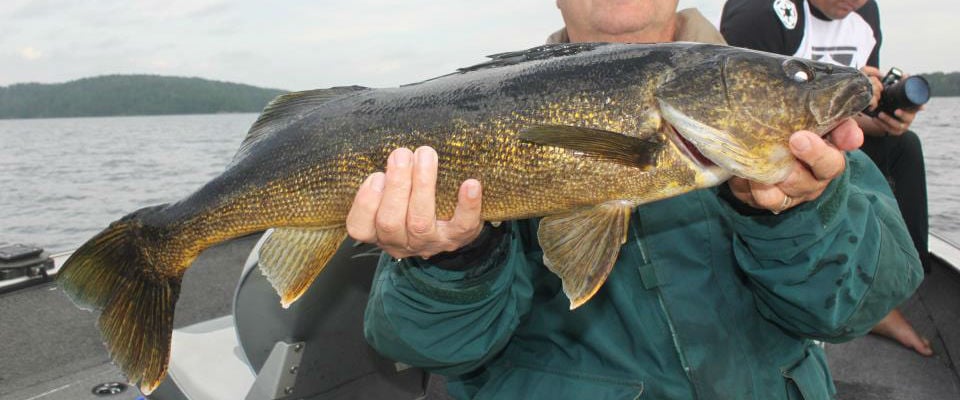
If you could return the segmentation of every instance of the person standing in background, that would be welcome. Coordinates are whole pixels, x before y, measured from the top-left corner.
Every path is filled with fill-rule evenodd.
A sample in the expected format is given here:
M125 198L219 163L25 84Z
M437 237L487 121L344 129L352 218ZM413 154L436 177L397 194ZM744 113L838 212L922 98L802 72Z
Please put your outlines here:
M724 5L720 26L721 32L730 45L859 68L879 85L879 56L882 39L878 6L874 0L728 0ZM928 219L925 169L921 144L918 135L909 129L919 110L898 110L892 115L881 112L875 117L862 114L855 118L865 135L862 150L874 161L890 183L913 242L928 273ZM893 339L925 356L933 355L929 340L920 337L898 310L894 310L874 328L873 332Z

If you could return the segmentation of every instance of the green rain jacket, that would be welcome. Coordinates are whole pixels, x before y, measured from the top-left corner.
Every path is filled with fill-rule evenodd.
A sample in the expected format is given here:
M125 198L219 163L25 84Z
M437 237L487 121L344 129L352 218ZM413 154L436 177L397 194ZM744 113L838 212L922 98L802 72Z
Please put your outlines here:
M923 278L919 260L886 182L862 151L847 154L847 170L817 199L778 215L745 216L738 213L718 192L726 187L702 190L638 207L631 216L629 237L607 282L588 303L571 312L559 279L545 268L536 238L537 220L514 221L493 254L462 270L439 267L421 259L381 259L365 314L365 334L369 343L387 357L449 376L449 393L458 398L497 399L830 399L836 394L823 352L813 341L841 342L862 335L913 292Z

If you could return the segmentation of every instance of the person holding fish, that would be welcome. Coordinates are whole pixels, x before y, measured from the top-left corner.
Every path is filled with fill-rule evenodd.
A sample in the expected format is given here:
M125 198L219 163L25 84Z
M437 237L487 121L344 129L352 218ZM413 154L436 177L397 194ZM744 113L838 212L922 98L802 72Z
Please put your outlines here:
M73 252L57 274L57 285L80 307L99 311L98 326L109 354L122 373L146 395L157 388L167 375L175 307L184 275L200 252L221 241L270 229L259 248L258 265L285 307L302 297L348 236L384 249L365 314L365 339L386 356L449 376L449 392L460 398L800 398L830 398L834 391L821 349L812 340L843 341L863 334L917 287L923 272L884 177L861 151L862 132L850 118L868 106L873 95L870 80L856 69L722 45L720 35L695 9L676 12L677 0L558 0L566 27L545 46L493 55L490 60L437 78L395 88L348 87L287 93L273 100L254 123L227 169L178 202L141 208L112 223Z
M877 2L870 0L732 0L725 3L720 29L731 45L780 54L798 56L862 69L875 83L877 94L869 112L854 117L865 133L862 150L875 162L891 183L900 210L925 269L928 270L928 221L925 167L920 137L909 129L920 109L908 108L883 111L877 109L877 101L883 98L880 94L882 73L878 70L881 41L880 20ZM888 337L925 356L931 356L933 352L929 340L920 336L896 308L874 328L873 332Z
M720 63L720 76L707 71L679 72L667 83L650 81L658 96L677 95L706 86L718 86L726 96L691 98L681 104L662 100L659 111L642 114L645 122L691 159L708 159L727 172L715 172L716 183L736 174L725 183L637 206L630 202L615 202L534 219L485 224L482 213L495 198L485 195L488 182L469 178L461 183L453 218L437 219L436 184L445 167L432 147L398 148L390 154L385 171L370 174L358 190L345 224L351 237L384 249L365 315L367 341L385 356L447 376L449 393L456 398L830 399L836 395L823 351L813 340L839 342L863 335L916 289L923 275L920 263L883 176L859 148L864 134L851 118L834 122L821 133L800 130L789 136L787 164L775 174L755 174L754 167L730 161L731 152L710 150L709 141L726 134L728 120L711 119L712 112L746 103L735 120L757 122L757 131L783 117L777 105L790 100L754 104L734 92L739 85L749 85L761 97L769 76L735 75L745 70L729 59ZM680 41L724 43L718 31L695 10L676 11L677 0L557 0L566 27L550 37L550 42L663 42ZM598 148L580 134L591 133L606 144L623 140L586 124L580 127L540 126L520 134L529 142L551 144L582 155ZM839 71L813 63L787 59L779 73L800 84L817 84ZM862 84L851 108L867 106L869 84ZM600 191L615 182L598 182L582 191ZM758 142L739 150L741 154L768 148ZM661 158L650 169L667 168ZM509 53L501 59L533 56ZM728 150L738 142L723 141Z

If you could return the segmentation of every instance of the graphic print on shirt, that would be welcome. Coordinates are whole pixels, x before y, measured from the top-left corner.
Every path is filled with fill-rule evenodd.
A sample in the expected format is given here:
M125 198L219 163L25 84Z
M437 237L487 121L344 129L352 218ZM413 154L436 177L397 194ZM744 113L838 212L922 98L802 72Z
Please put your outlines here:
M836 46L834 47L811 47L812 53L811 57L814 61L818 61L836 64L844 66L857 67L852 63L858 48L851 46Z
M808 1L803 3L805 19L803 40L793 56L850 67L859 68L867 64L868 59L876 43L871 25L861 16L856 13L851 13L845 18L838 20L824 20L812 15Z
M798 14L796 6L791 0L776 0L773 4L773 8L776 14L786 29L791 30L796 27L798 20Z

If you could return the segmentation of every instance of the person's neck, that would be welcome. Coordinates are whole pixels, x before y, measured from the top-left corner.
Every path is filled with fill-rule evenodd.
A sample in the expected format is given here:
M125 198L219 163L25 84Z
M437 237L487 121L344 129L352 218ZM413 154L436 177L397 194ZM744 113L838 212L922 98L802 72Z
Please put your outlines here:
M673 41L677 27L677 18L672 18L664 23L656 26L649 26L643 29L631 32L615 33L604 32L588 30L580 31L567 26L567 34L571 42L612 42L635 43L650 43L669 42Z
M809 4L810 10L813 16L821 20L826 21L832 21L833 19L824 13L811 2L807 4Z

